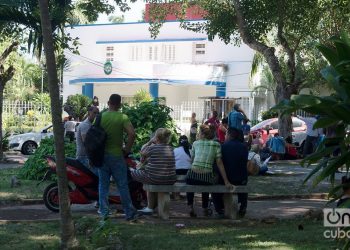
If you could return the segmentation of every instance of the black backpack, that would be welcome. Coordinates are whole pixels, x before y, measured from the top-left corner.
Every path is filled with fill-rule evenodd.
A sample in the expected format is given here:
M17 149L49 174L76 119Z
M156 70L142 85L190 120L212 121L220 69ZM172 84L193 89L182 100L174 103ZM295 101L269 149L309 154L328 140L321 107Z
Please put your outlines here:
M99 114L96 118L95 122L88 131L84 142L85 150L88 157L91 165L94 167L102 167L104 160L105 147L107 136L106 132L104 130L100 125L101 124L102 114Z

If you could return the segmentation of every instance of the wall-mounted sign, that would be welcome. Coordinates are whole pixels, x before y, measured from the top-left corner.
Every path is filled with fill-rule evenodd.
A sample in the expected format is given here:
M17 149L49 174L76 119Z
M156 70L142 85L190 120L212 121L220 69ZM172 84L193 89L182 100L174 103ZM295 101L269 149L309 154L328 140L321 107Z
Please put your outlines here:
M106 75L110 75L112 72L113 67L111 62L109 61L107 61L104 65L104 72Z

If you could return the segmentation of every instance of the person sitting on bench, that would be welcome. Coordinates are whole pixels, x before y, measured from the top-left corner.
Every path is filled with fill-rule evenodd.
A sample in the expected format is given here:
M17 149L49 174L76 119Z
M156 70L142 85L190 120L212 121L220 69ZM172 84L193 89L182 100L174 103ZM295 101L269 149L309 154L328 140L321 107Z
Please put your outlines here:
M234 185L247 185L248 179L247 167L248 155L248 149L240 140L240 131L234 128L229 128L226 137L226 142L222 146L222 159L227 177L228 181ZM219 193L213 193L212 196L215 209L219 217L223 217L224 213L223 194ZM240 208L238 214L240 217L244 217L247 207L248 193L238 193L238 201L240 204ZM226 183L225 179L219 178L219 183Z
M131 172L131 177L136 181L144 183L142 184L163 185L173 185L176 181L175 163L175 159L173 149L169 144L170 139L171 135L171 131L164 128L160 128L155 132L155 136L146 144L141 151L141 155L147 159L147 163L143 169L136 170ZM148 206L139 211L145 214L152 214L154 207L150 207L150 193L148 193Z
M221 147L219 142L212 140L215 138L215 134L216 130L214 126L210 125L201 125L199 133L199 139L193 143L192 152L191 159L192 157L192 166L187 173L186 182L189 185L212 185L216 183L216 179L214 175L213 166L215 161L226 186L230 188L232 187L231 183L227 180L226 174L221 158ZM208 209L209 201L209 193L202 193L202 206L204 211L204 215L209 215ZM188 201L188 205L190 208L190 216L195 217L196 215L193 204L194 204L194 193L188 193L187 197Z

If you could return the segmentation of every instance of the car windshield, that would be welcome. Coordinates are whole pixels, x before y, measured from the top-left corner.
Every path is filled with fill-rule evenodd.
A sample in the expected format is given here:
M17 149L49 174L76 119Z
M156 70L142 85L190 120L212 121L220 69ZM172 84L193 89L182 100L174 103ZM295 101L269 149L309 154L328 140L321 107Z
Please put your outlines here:
M251 128L251 130L255 130L262 129L271 122L272 119L267 119L269 120L265 120L257 124Z

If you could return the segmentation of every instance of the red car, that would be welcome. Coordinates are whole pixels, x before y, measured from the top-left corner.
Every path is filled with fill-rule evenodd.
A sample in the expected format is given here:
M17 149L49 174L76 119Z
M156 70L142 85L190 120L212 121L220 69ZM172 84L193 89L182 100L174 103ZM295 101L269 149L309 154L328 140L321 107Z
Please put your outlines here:
M259 123L252 127L250 133L254 135L255 133L255 135L259 132L261 133L264 143L267 141L269 134L273 135L277 133L278 133L278 118L272 118L263 121ZM307 128L305 122L296 117L292 117L293 129L292 135L293 139L293 143L297 143L300 145L302 145L306 137L306 130Z

